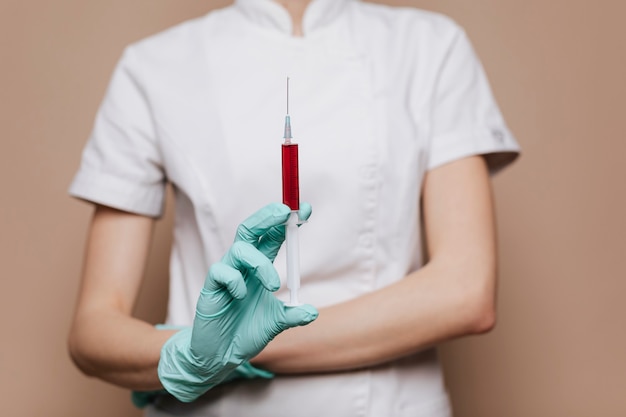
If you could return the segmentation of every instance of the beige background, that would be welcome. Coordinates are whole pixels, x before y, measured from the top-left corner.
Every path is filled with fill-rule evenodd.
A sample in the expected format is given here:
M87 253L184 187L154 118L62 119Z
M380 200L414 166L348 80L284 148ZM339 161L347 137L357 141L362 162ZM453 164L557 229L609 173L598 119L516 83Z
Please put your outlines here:
M515 166L495 179L501 243L501 277L498 327L490 335L451 342L441 348L457 417L527 417L626 416L625 260L626 256L625 134L626 60L625 2L606 0L396 0L389 3L422 7L448 13L465 27L482 58L505 116L524 148L525 154ZM80 154L115 62L126 44L228 1L130 0L85 1L73 0L0 0L0 187L2 198L0 209L0 331L0 414L8 416L138 416L129 403L127 392L80 375L66 355L65 338L78 285L83 244L91 207L68 198L65 191L78 164ZM147 274L152 278L143 290L136 314L155 323L160 320L165 299L166 263L172 207L160 223Z

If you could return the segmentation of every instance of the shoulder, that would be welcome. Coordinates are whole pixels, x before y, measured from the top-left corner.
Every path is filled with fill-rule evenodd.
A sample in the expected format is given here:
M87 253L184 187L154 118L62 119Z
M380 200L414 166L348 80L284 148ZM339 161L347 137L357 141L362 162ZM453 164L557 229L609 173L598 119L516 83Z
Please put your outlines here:
M204 52L208 42L219 37L223 29L237 23L241 16L232 7L220 8L207 14L181 23L133 43L126 47L124 55L129 64L138 67L145 71L165 71L169 68L177 68L189 65L204 58Z
M450 46L457 37L465 35L462 27L450 17L439 13L410 7L398 7L360 2L353 2L352 9L353 23L357 32L364 33L369 33L373 36L381 36L389 41L394 41L405 46L426 46L429 51L435 48L445 48Z

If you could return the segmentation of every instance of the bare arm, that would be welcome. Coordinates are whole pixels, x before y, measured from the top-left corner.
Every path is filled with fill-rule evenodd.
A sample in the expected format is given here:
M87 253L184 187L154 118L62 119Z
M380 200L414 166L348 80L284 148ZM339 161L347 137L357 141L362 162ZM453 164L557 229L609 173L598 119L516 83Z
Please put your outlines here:
M278 336L252 363L275 372L286 373L320 372L353 369L378 364L411 354L439 342L463 335L486 332L492 328L495 322L496 253L494 217L490 181L484 158L477 156L456 161L430 171L425 180L423 195L424 216L430 259L427 265L394 284L359 298L320 310L319 318L307 327L292 329Z
M80 294L68 341L71 357L81 370L85 373L128 388L139 390L157 389L161 387L157 374L157 368L161 347L173 332L156 330L151 325L131 317L132 309L139 290L151 239L154 220L146 217L132 214L97 205L90 227Z

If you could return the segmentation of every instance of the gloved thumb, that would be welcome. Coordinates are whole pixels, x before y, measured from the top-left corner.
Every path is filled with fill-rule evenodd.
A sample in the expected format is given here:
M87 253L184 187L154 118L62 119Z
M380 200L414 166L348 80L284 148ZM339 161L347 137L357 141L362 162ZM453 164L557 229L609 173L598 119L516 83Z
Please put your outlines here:
M306 325L310 323L315 320L318 316L318 312L316 308L308 304L297 306L284 306L285 318L285 323L288 328L293 327Z

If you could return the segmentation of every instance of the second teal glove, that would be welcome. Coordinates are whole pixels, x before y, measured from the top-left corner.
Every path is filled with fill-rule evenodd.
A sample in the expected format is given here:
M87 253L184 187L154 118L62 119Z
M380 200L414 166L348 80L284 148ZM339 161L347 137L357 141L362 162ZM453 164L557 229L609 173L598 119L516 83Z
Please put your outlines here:
M163 346L158 368L159 378L167 391L183 402L191 402L214 386L225 380L235 368L255 356L277 335L288 328L308 324L317 317L317 310L309 304L290 308L272 295L280 286L280 279L272 263L284 239L284 225L291 211L286 205L274 203L263 208L247 219L239 226L234 243L222 260L211 267L198 301L193 327L176 332ZM300 211L301 219L306 220L311 212L310 205L303 204Z

